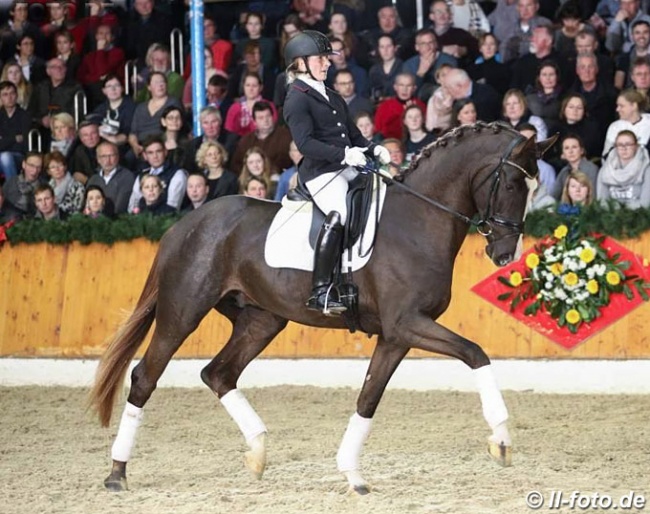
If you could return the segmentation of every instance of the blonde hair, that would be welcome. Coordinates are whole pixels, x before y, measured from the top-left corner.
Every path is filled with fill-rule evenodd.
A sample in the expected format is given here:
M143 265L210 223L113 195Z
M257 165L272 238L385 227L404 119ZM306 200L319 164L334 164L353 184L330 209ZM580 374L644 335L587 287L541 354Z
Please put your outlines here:
M4 65L0 78L0 81L9 81L8 76L8 72L11 67L15 67L19 69L21 78L18 84L16 84L17 94L17 104L21 107L27 110L32 92L32 85L26 80L20 65L15 62L9 62Z
M222 159L221 165L228 161L228 154L226 149L220 143L212 141L204 141L201 145L197 151L196 156L196 162L198 166L202 170L206 168L206 159L207 151L211 148L217 148L221 155Z
M271 165L268 157L260 147L254 146L249 149L244 155L242 169L239 178L239 184L242 191L244 190L250 178L256 175L251 174L247 165L247 161L250 155L257 153L263 158L263 170L261 176L266 183L270 185L271 179Z
M569 184L570 180L574 180L583 186L587 187L588 191L584 203L585 206L590 205L593 200L593 184L587 174L579 170L574 170L568 174L563 187L561 199L561 203L565 203L573 205L573 202L568 193Z
M75 123L74 119L70 114L63 112L51 116L51 126L55 122L59 122L69 128L75 128Z

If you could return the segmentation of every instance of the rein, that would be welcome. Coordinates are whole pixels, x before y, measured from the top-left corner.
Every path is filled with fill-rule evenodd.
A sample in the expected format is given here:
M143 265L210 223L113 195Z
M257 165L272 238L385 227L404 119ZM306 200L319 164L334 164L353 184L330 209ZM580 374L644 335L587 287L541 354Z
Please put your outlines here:
M501 173L505 165L510 165L525 175L528 179L535 179L532 175L522 167L509 159L511 154L516 146L525 139L522 135L511 141L496 167L479 185L476 189L480 189L491 177L494 177L490 190L490 194L486 210L479 220L471 218L443 204L420 193L399 181L397 181L383 173L373 166L368 166L363 170L374 173L390 181L391 184L400 188L419 199L447 213L471 226L475 226L480 234L484 236L489 236L492 232L492 223L512 229L518 236L523 230L523 223L505 219L491 213L493 201L501 178ZM394 162L389 164L399 168Z

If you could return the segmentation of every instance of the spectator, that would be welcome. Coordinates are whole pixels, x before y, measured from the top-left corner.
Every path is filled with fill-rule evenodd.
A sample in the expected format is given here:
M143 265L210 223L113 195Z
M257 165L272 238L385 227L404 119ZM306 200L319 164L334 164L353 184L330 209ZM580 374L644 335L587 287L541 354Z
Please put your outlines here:
M564 60L574 59L576 54L575 41L578 34L587 28L586 24L582 22L582 16L580 8L577 2L571 1L567 1L560 6L557 16L560 23L560 27L555 29L554 36L554 49Z
M435 0L430 4L429 11L429 19L432 23L432 27L437 37L439 47L443 53L453 56L461 62L466 63L473 62L478 55L478 47L477 40L467 31L455 25L455 21L452 16L451 6L447 4L446 0Z
M491 86L472 81L465 70L457 69L453 69L449 71L445 80L449 91L453 99L457 100L465 98L470 98L476 107L477 111L478 119L487 122L495 121L499 116L499 94Z
M643 58L637 58L632 64L630 75L630 80L633 88L644 95L646 102L646 110L650 104L648 96L648 92L650 89L650 60Z
M82 90L78 83L66 80L66 64L58 57L48 61L46 70L49 80L42 81L35 86L33 95L30 100L30 105L29 110L35 124L46 129L50 129L51 116L60 112L65 112L74 116L74 99L76 94Z
M334 81L334 77L337 71L342 70L347 70L352 74L356 87L357 94L367 99L370 93L368 75L366 71L357 64L353 62L348 62L346 55L346 47L342 40L332 38L331 43L333 53L330 58L332 64L328 69L326 83L329 87L333 87Z
M260 148L268 157L271 163L273 174L277 174L283 169L289 166L291 162L288 155L289 146L291 139L291 134L286 126L279 126L273 116L273 110L270 103L263 101L258 101L253 106L252 114L255 130L238 141L231 163L233 169L240 170L243 164L243 157L250 148L255 146Z
M4 65L0 79L1 82L10 81L16 86L17 92L17 105L26 110L28 108L30 99L32 92L32 86L25 78L22 72L22 68L15 62L11 62Z
M12 204L23 216L32 216L35 214L34 193L36 187L45 182L41 177L43 162L41 154L34 152L28 152L22 163L22 171L17 175L9 178L4 185L4 190L5 200Z
M50 152L54 151L58 151L68 158L73 149L77 134L75 128L75 123L73 117L67 113L63 112L52 116L51 124L51 131Z
M189 142L187 135L188 131L184 119L184 113L181 108L174 106L170 106L165 108L161 116L161 126L162 136L167 152L167 158L177 165L181 167L186 160L187 146Z
M74 39L72 35L69 31L62 29L54 34L55 49L56 56L62 60L66 65L66 81L75 81L77 77L77 73L81 62L81 56L76 52Z
M127 60L138 59L138 67L141 68L146 65L145 60L148 49L155 43L165 44L169 42L170 33L172 28L172 24L168 16L154 8L154 0L134 0L133 5L133 9L127 22L123 32L125 39L124 49Z
M203 23L204 47L210 51L212 62L212 67L223 74L227 74L231 67L231 63L233 51L233 46L231 42L225 39L220 38L217 32L214 20L209 17L205 17ZM186 55L184 70L185 70L184 77L186 79L190 77L192 67L191 62L191 51Z
M115 78L120 83L118 77L124 73L125 58L124 51L114 45L114 36L110 25L103 24L98 26L95 32L95 50L85 53L77 74L78 80L84 87L92 109L104 101L103 89L106 78L110 76Z
M111 201L105 195L101 187L97 185L89 185L85 191L83 215L93 218L105 217L112 218L114 217L114 213Z
M600 202L607 203L611 198L631 209L646 208L650 207L650 162L647 149L639 145L635 134L628 130L622 130L615 139L615 150L609 153L598 174L597 185L597 198Z
M207 87L207 106L216 107L220 112L222 120L226 118L228 110L234 101L228 95L228 80L221 75L215 74L209 79Z
M455 100L452 105L451 123L451 127L457 127L461 125L467 125L476 123L477 119L477 111L473 101L468 98L457 100Z
M175 213L176 209L170 206L166 201L164 191L165 185L159 176L148 174L143 174L138 183L143 196L139 199L137 208L133 209L133 213L142 215L147 214L154 216L161 216Z
M587 54L592 54L596 56L599 73L599 79L606 83L613 83L615 74L615 64L611 57L600 51L598 38L594 32L590 28L586 28L577 34L575 41L575 51L574 55L570 57L568 61L567 70L571 69L571 74L566 77L567 81L570 78L576 78L576 63L578 55Z
M480 35L491 32L490 24L479 2L475 0L451 0L449 4L451 11L451 17L454 27L467 31L477 39Z
M527 104L526 99L522 92L516 89L510 89L504 96L502 105L503 107L502 113L503 119L506 122L513 128L520 131L520 125L526 123L534 126L536 130L537 141L541 141L547 138L548 134L547 128L543 120L537 116L531 114Z
M376 58L376 54L379 38L384 35L390 35L396 43L397 49L397 54L400 59L405 60L413 55L413 43L411 31L402 27L396 7L392 5L382 7L377 11L378 27L370 30L365 34L366 44L371 50L371 56Z
M16 47L17 51L12 62L14 62L20 66L24 76L27 81L34 85L38 84L47 78L45 61L39 57L35 55L35 41L34 37L28 34L23 34L18 40Z
M248 43L252 41L257 42L260 53L261 61L264 65L264 69L271 72L277 68L278 62L277 46L274 39L263 36L264 18L262 14L255 12L248 12L245 17L245 27L248 37L241 39L235 47L234 56L235 62L238 62L244 54Z
M341 69L336 71L333 80L334 89L338 92L346 103L351 116L354 117L357 113L362 111L374 113L374 104L367 98L357 94L354 77L352 73L347 69Z
M359 112L354 118L355 124L363 136L365 138L372 143L379 144L383 139L382 135L375 132L374 120L371 113L365 112Z
M101 140L97 123L91 120L85 120L79 126L78 133L80 145L79 143L72 153L69 164L74 178L78 181L85 185L89 178L95 174L98 166L98 162L96 156L96 150Z
M537 0L517 0L517 18L515 23L506 27L504 33L500 36L495 33L501 42L500 52L504 63L508 63L517 59L528 53L532 34L535 27L542 25L551 25L551 21L546 18L538 15L539 8L539 4Z
M511 68L503 63L500 54L498 53L499 43L494 35L488 33L483 35L479 39L479 46L480 56L475 61L473 65L468 66L467 70L469 74L474 82L486 84L492 86L501 97L510 88L511 78Z
M289 154L292 164L291 166L283 170L279 178L274 198L274 201L281 202L283 198L291 188L291 183L297 175L298 165L301 160L302 160L303 156L297 147L296 143L292 140L289 146Z
M586 174L592 184L597 184L598 166L592 162L586 159L586 152L584 145L580 136L573 134L569 134L562 139L560 144L562 150L561 157L567 164L562 168L558 174L553 188L549 192L556 200L560 200L563 193L563 186L565 186L568 177L575 172L580 172Z
M268 184L265 179L260 176L249 176L245 183L243 184L242 189L242 193L246 196L261 199L267 199L268 195Z
M600 127L606 127L614 120L615 104L617 93L612 84L601 80L598 71L598 64L596 56L592 54L579 54L576 63L576 71L578 79L571 89L572 92L580 93L586 101L587 113L594 118Z
M236 175L225 167L228 157L227 151L221 144L215 141L206 140L199 148L196 154L196 162L199 172L205 176L208 182L209 190L209 198L214 199L224 196L237 194L239 191L239 186Z
M58 55L57 42L57 36L60 32L65 31L69 33L74 44L77 48L82 49L84 41L86 35L85 31L86 25L76 25L74 22L75 16L71 11L70 6L74 10L75 7L73 3L64 1L55 1L47 2L49 14L49 19L47 23L40 28L46 39L47 46L50 50L56 49L55 55Z
M589 205L593 202L594 196L594 187L593 183L587 175L578 169L570 173L563 182L564 186L562 189L561 201L558 211L563 212L563 206L567 206L577 208L576 211L579 212L580 207Z
M208 46L204 50L204 60L205 88L206 92L211 78L218 73L218 70L214 68L212 52ZM189 111L191 111L193 99L193 77L190 75L185 82L182 99L184 107Z
M442 64L448 64L453 67L457 67L457 62L456 58L443 52L439 51L438 46L437 37L432 29L421 29L416 33L415 40L415 46L417 54L406 61L403 66L403 71L413 74L416 78L416 85L419 91L425 83L428 84L438 85L435 78L435 72Z
M289 63L284 63L284 49L288 41L304 30L305 26L297 13L290 13L285 18L282 23L279 46L280 64L280 69L285 69Z
M544 196L548 195L548 191L553 189L556 178L555 171L551 165L539 157L537 160L537 166L539 171L538 178L540 185L544 187ZM522 135L528 139L533 139L538 141L545 138L540 137L536 126L530 123L520 123L516 128ZM536 203L539 207L540 202L538 198Z
M396 76L394 86L396 97L390 97L381 102L378 106L375 117L375 128L385 138L395 138L400 139L403 137L402 130L402 116L403 112L408 105L415 104L419 105L422 109L426 108L425 104L419 99L414 96L416 88L416 77L410 73L402 72Z
M161 183L162 195L163 201L175 210L179 208L185 193L186 183L186 171L167 160L167 151L162 140L159 136L152 136L143 142L143 150L142 155L149 166L141 172L139 179L134 182L133 189L129 201L129 212L136 212L137 209L142 207L139 203L143 195L141 191L141 182L144 177L149 175L158 177Z
M606 131L605 141L603 151L603 158L613 147L615 138L621 131L626 129L634 133L640 145L645 146L650 139L650 114L645 113L646 99L640 92L632 89L628 89L619 94L616 103L616 110L620 118L611 124Z
M397 47L392 36L388 35L383 35L379 37L377 45L378 62L372 65L369 72L370 97L376 104L388 97L394 96L395 92L393 86L396 76L402 69L403 65L403 61L396 56Z
M619 4L620 8L608 26L606 35L605 46L608 51L614 54L621 52L628 53L633 45L631 37L635 23L640 20L644 20L650 23L650 17L644 13L640 8L640 0L620 0Z
M56 205L68 214L76 213L82 211L85 191L83 184L75 180L67 168L66 158L58 150L45 155L44 162L44 167L50 177L49 184L54 192Z
M359 39L349 27L347 18L345 14L340 12L333 12L330 16L328 28L329 28L328 38L332 41L336 39L342 41L346 54L346 61L362 66L369 67L368 52L363 41Z
M519 17L517 9L518 5L516 0L497 0L496 6L488 16L488 20L492 28L492 32L497 40L501 42L505 40L512 28L516 27Z
M585 99L579 93L570 93L563 99L560 111L560 124L558 128L561 139L569 134L575 134L579 136L584 143L587 159L599 158L601 156L604 139L604 133L596 121L588 116L587 111L587 107Z
M160 125L160 121L162 114L167 107L173 106L181 108L181 104L176 98L169 96L167 88L167 83L165 75L160 72L152 72L148 81L148 89L150 93L150 99L146 102L139 104L135 109L131 125L131 132L128 138L129 143L133 152L136 157L140 156L143 148L141 142L151 136L159 135L161 132Z
M17 88L13 82L3 81L0 84L0 98L2 106L0 108L0 173L4 175L5 180L18 174L18 167L27 150L27 140L30 127L30 117L24 109L17 105Z
M185 162L183 168L187 170L191 173L202 171L196 165L195 157L200 147L205 141L220 142L229 154L235 143L235 136L229 134L226 130L222 131L222 118L219 109L212 106L206 106L201 111L199 115L199 119L201 127L202 135L191 139L188 146L188 157Z
M270 188L273 182L277 183L278 175L272 176L271 166L268 158L260 148L252 147L245 153L242 169L239 178L240 191L245 191L249 180L253 176L263 179ZM275 187L270 192L267 188L270 197L274 197Z
M453 100L446 83L446 77L449 70L454 69L450 66L445 65L438 69L436 81L441 85L433 92L427 103L426 118L426 129L431 132L435 131L442 132L448 129L451 124L451 112Z
M118 146L122 153L126 153L128 137L131 131L132 122L136 107L130 96L124 96L124 89L120 80L115 74L109 74L102 80L102 90L105 100L97 106L94 110L87 118L96 122L99 126L99 133L102 138Z
M246 73L244 83L244 93L230 108L226 117L225 126L226 130L241 137L251 133L255 130L255 123L253 117L253 107L258 101L263 101L262 94L262 84L260 78L254 73ZM277 122L277 111L273 105L267 101L272 110L274 122Z
M408 168L408 163L405 158L406 154L404 144L399 139L393 138L388 138L382 141L382 145L389 151L390 157L390 164L388 165L389 171L394 177Z
M13 53L19 45L19 41L23 35L28 35L33 43L40 38L40 32L38 27L29 20L29 4L27 0L13 0L9 9L9 20L0 27L0 61L7 62L13 57Z
M265 98L269 99L274 98L274 92L276 73L274 69L269 69L266 65L262 63L259 45L258 41L250 41L244 49L244 61L238 64L230 76L229 91L229 97L235 98L245 94L244 87L244 83L247 77L253 74L257 75L262 86L262 90Z
M559 123L559 115L560 111L562 86L559 82L559 69L556 63L551 60L542 62L539 68L534 88L526 95L526 101L532 114L542 119L548 129L548 133L554 133Z
M67 213L61 209L59 207L56 203L53 188L48 184L39 184L34 191L34 197L36 209L34 218L46 221L54 220L65 221L67 218Z
M434 141L436 137L425 129L425 118L423 110L417 105L410 105L405 109L402 117L404 126L406 159L409 163L419 154L422 149Z
M3 186L0 182L0 227L3 226L8 229L9 224L11 224L22 219L22 213L12 205L10 202L6 201L3 190Z
M137 93L135 96L135 102L144 102L151 99L151 90L142 86L149 83L149 77L154 73L160 73L166 80L168 95L180 101L182 99L184 87L184 82L182 76L171 69L171 55L169 49L164 45L160 43L154 43L148 48L145 59L146 66L137 76Z
M199 172L188 176L186 188L186 195L182 211L183 215L197 209L209 201L209 186L207 177Z
M643 19L638 19L632 26L632 32L631 36L633 44L629 52L623 53L618 56L616 60L616 68L614 80L614 84L617 89L622 89L631 85L631 81L629 77L631 65L636 59L641 58L646 59L650 58L650 21Z
M87 188L94 187L99 187L107 198L110 200L116 215L127 213L130 196L133 189L135 178L133 173L119 164L119 153L117 145L108 141L103 141L98 145L96 150L99 166L98 173L91 176L87 183Z

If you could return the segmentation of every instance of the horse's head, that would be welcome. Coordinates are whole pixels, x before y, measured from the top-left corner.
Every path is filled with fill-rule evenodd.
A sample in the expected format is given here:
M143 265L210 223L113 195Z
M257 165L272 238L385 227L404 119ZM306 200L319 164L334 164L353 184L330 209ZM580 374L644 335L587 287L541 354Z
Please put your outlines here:
M521 243L526 209L537 186L538 167L536 162L556 141L557 135L536 144L534 138L528 139L515 135L504 152L496 168L487 176L480 174L480 178L474 186L474 199L479 212L478 231L485 236L488 242L486 253L497 266L506 266L521 254Z

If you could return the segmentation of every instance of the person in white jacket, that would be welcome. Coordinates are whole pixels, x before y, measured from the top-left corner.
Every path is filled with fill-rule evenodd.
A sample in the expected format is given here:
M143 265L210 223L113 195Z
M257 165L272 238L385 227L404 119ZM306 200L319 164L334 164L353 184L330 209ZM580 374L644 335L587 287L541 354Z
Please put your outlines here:
M618 95L616 103L616 109L619 119L610 124L607 130L602 156L606 157L613 147L615 139L620 132L624 130L631 130L636 136L638 141L641 145L645 146L650 138L650 114L645 113L645 105L647 101L644 95L635 89L628 89L623 91Z

